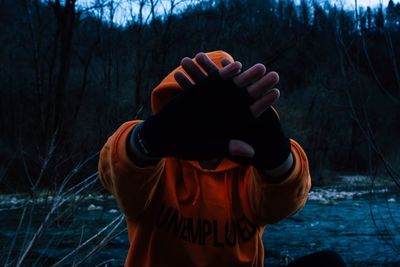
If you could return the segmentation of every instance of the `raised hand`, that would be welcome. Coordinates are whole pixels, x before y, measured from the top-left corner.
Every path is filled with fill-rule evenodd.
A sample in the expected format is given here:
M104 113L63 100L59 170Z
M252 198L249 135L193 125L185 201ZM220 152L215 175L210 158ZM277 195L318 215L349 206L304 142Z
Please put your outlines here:
M229 154L233 160L242 163L251 163L260 168L265 169L270 169L276 167L285 160L290 152L290 145L289 140L284 134L276 113L270 107L279 97L279 89L273 88L279 80L279 75L275 72L266 73L265 65L257 64L242 73L238 74L241 64L237 62L231 62L224 58L221 63L224 67L219 72L223 79L228 79L232 78L235 85L239 87L245 87L248 93L254 100L250 107L251 112L256 119L250 127L241 129L235 135L236 139L229 140ZM196 61L206 73L205 73L189 58L184 58L181 63L182 67L189 76L179 71L175 73L175 78L182 88L188 88L193 85L190 79L195 83L199 83L212 73L218 71L217 67L204 53L198 53L195 58Z
M260 116L266 109L279 99L280 94L279 90L273 87L279 82L279 75L275 72L270 72L266 74L266 70L265 66L261 64L257 64L245 71L239 74L241 67L241 62L231 62L227 59L223 59L222 63L224 67L219 70L215 63L212 62L205 53L198 53L195 58L196 61L206 73L203 72L190 58L186 57L181 61L181 66L189 76L189 77L180 71L175 72L175 78L179 85L184 89L191 87L193 84L191 81L192 79L195 85L205 79L210 74L214 72L219 71L221 77L225 80L232 78L235 85L241 88L246 88L247 92L255 101L250 107L251 111L256 118Z
M189 68L184 65L194 63L190 60L184 59L183 64L196 84L192 84L190 80L183 80L179 81L185 89L171 100L162 110L145 121L138 132L139 140L150 156L165 157L171 156L189 160L207 160L220 157L236 156L252 156L234 152L244 152L237 148L243 145L251 150L250 146L239 140L232 140L234 133L248 128L261 111L256 109L266 102L273 102L276 98L273 94L260 97L256 99L252 96L263 93L255 90L249 94L247 88L237 86L236 84L246 84L258 79L264 74L265 69L261 64L252 69L241 74L234 80L229 78L240 72L241 65L238 61L227 65L219 71L215 71L217 67L205 59L203 66L212 74L205 74L198 68Z

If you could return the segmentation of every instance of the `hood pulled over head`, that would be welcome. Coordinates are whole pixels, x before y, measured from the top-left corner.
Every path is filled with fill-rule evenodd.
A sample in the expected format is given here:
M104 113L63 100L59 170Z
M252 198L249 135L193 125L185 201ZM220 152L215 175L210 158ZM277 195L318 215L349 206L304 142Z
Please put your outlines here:
M169 101L174 95L182 89L176 81L174 77L174 73L179 70L186 73L180 65L167 75L161 82L161 83L154 88L151 95L151 105L153 113L158 113ZM232 56L221 50L206 53L207 56L216 64L218 68L222 68L221 59L226 58L233 62Z

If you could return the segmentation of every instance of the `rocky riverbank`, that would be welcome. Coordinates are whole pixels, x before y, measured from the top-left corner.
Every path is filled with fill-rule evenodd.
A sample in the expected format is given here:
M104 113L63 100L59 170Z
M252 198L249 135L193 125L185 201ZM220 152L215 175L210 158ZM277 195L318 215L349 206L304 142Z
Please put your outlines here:
M371 187L371 179L363 176L343 176L330 186L314 187L309 194L309 199L303 210L278 224L267 226L263 238L265 246L266 266L277 266L298 257L318 250L331 249L341 254L350 266L400 266L400 199L398 189L389 180L379 179ZM24 195L0 195L0 242L3 246L0 262L1 267L7 264L14 266L19 261L28 266L48 266L56 263L60 266L78 263L82 266L122 266L129 245L124 220L117 208L114 200L110 195L98 194L42 194L34 199Z

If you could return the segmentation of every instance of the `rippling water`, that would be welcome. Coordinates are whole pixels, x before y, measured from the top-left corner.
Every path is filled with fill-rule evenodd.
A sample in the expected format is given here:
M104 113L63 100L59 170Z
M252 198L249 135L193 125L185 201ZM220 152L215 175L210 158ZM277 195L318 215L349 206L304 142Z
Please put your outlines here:
M314 188L309 194L309 199L304 209L295 215L277 224L268 226L263 237L266 255L266 266L275 266L315 251L326 249L331 249L341 254L350 266L400 266L400 196L397 188L393 186L389 180L378 180L372 190L370 178L361 176L341 177L336 185ZM46 266L59 262L59 266L70 265L75 262L85 266L122 266L129 245L124 221L116 207L115 200L109 195L89 195L80 195L57 197L44 195L33 200L24 195L0 196L0 243L2 247L0 258L0 265L4 266L7 262L11 266L16 265L19 259L24 259L25 266ZM65 199L64 204L57 208L46 218L54 204Z

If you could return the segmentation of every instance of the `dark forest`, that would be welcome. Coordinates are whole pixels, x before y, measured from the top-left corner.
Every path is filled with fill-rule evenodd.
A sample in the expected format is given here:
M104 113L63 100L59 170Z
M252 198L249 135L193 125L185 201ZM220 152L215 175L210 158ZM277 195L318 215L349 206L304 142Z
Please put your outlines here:
M2 82L1 91L0 125L1 191L16 192L56 186L74 169L72 180L77 181L96 169L97 153L109 135L124 121L149 116L149 93L172 68L176 67L184 56L192 57L199 51L226 50L246 66L259 62L280 74L281 80L279 85L282 95L277 107L285 127L292 138L298 140L308 153L314 179L324 179L327 173L385 172L389 166L399 165L397 138L400 128L400 76L398 67L400 28L400 4L390 1L388 5L347 10L328 3L301 1L300 6L291 1L200 1L178 9L175 1L161 11L154 11L158 1L138 1L139 8L123 26L112 22L117 2L109 1L97 1L90 7L79 7L75 1L17 1L3 0L0 19L2 49L0 78Z
M399 266L400 244L399 226L400 218L399 199L400 177L399 167L400 99L400 2L390 0L388 4L371 7L357 6L351 9L327 1L255 0L125 0L126 5L114 0L79 1L75 0L0 0L0 91L0 220L1 266L123 266L130 245L124 215L118 209L116 201L99 183L97 168L100 150L110 135L124 122L135 119L146 119L151 114L150 95L152 90L185 56L193 57L199 52L224 50L243 63L244 70L258 62L279 73L281 97L275 105L287 134L299 142L308 156L313 186L304 209L281 222L268 225L262 237L266 262L271 266L282 266L297 258L315 251L326 249L337 251L350 266ZM124 8L124 19L119 11Z

